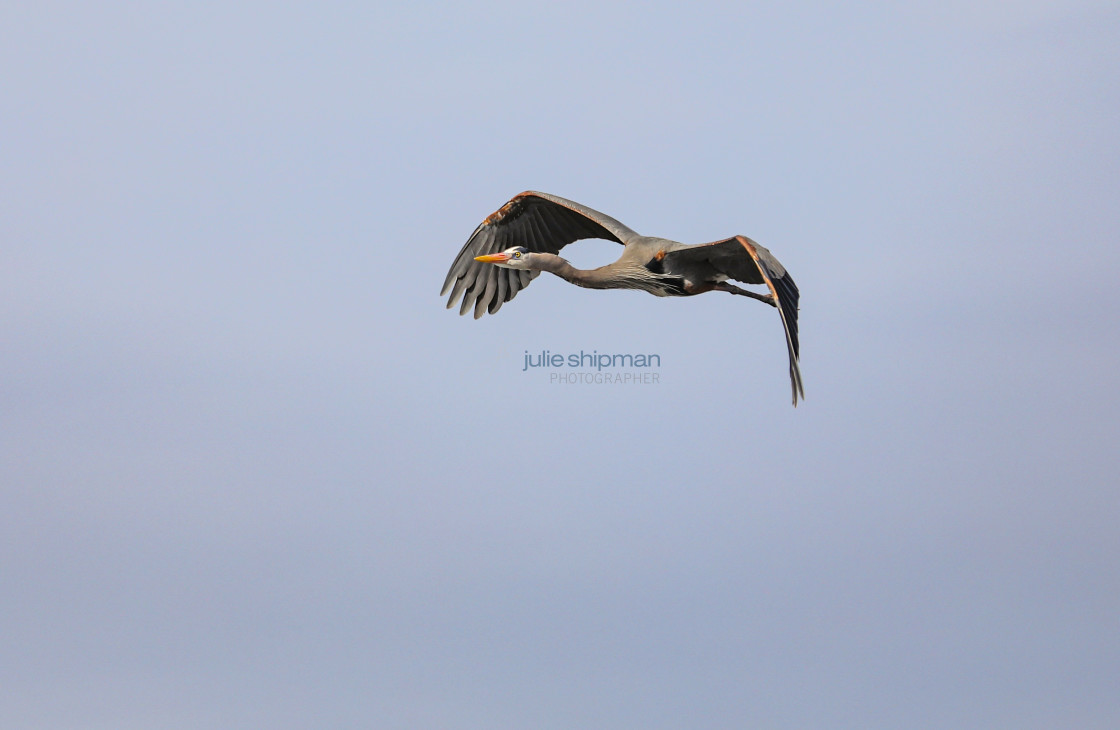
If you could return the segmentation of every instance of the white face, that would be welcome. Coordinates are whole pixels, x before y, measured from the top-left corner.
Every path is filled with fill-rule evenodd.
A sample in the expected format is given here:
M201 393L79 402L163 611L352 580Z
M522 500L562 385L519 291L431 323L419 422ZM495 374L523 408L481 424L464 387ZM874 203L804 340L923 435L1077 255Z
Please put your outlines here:
M496 265L513 269L527 269L530 252L523 247L513 247L502 252L502 253L509 257L504 261L500 262L496 262Z

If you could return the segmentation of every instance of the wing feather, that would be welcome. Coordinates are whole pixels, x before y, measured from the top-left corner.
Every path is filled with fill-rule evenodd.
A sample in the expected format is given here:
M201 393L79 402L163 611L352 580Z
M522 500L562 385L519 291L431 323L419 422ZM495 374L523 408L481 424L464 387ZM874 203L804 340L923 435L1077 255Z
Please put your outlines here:
M510 270L499 267L497 277L497 289L496 294L489 306L488 310L490 314L496 313L501 306L507 299L509 288L509 276Z
M474 303L477 298L479 293L478 288L481 284L481 282L476 280L466 291L463 296L459 312L460 316L464 315L468 311L473 307Z
M477 301L474 313L476 319L482 316L483 312L488 310L495 296L497 288L497 282L500 270L498 267L491 267L495 269L487 278L484 291Z

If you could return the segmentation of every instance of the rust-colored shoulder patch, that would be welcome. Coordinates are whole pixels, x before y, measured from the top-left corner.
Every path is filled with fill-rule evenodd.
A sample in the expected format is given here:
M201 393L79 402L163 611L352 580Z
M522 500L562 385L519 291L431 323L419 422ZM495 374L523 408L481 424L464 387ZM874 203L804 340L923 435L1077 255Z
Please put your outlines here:
M655 258L656 260L660 261L664 259L666 255L666 251L665 250L661 250L656 253Z
M515 196L499 209L484 219L483 225L492 225L498 223L517 208L523 199L530 195L527 191Z
M757 252L752 241L744 236L738 235L734 237L740 242L753 258L757 258Z

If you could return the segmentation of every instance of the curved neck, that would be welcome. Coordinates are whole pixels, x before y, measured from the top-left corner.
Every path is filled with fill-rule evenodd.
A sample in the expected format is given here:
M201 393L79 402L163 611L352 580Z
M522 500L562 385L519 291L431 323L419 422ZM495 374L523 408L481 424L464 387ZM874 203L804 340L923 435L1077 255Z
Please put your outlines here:
M615 280L609 265L590 270L584 270L574 267L565 259L557 255L546 253L536 253L533 258L534 268L554 274L573 284L589 288L608 288Z

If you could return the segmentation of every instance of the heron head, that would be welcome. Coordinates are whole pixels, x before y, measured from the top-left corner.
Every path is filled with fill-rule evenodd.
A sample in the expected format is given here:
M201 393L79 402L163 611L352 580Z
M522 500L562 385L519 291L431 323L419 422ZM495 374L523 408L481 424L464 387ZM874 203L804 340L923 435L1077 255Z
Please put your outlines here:
M493 264L501 267L515 269L532 269L531 262L533 255L527 248L521 246L516 246L499 253L484 255L475 257L476 261Z

